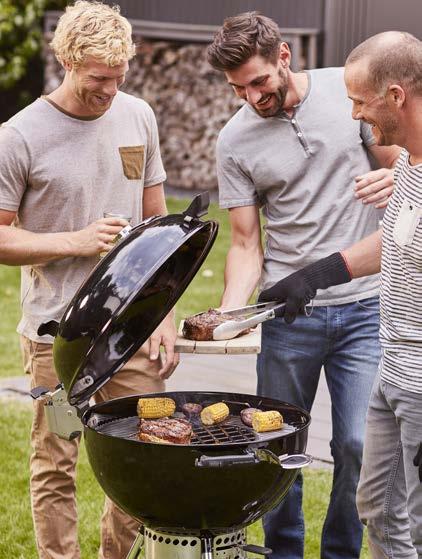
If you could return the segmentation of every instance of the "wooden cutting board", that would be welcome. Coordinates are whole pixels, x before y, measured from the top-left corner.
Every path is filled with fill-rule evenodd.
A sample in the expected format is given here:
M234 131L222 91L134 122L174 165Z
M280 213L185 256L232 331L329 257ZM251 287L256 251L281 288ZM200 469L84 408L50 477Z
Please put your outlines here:
M182 335L184 321L182 320L179 326L178 335L175 346L175 351L181 353L214 354L256 354L261 352L261 326L259 325L248 334L230 340L216 341L196 341L185 339Z

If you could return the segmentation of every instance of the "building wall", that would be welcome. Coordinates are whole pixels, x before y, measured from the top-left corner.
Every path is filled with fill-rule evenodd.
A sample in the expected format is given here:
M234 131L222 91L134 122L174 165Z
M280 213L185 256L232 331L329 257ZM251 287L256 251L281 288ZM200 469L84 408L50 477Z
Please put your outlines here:
M110 0L110 4L117 3L121 6L122 13L128 18L192 24L220 25L225 17L247 11L258 10L264 14L275 19L281 27L301 27L321 29L323 22L323 8L324 0L192 0L118 0L114 3Z
M283 28L302 28L317 29L323 32L323 39L319 43L319 66L338 66L343 64L348 53L358 44L373 34L392 29L407 31L422 39L422 0L337 0L215 0L211 2L207 0L117 0L124 14L129 18L153 21L206 25L220 25L225 17L242 12L256 9L274 19Z
M323 67L343 65L347 56L352 49L365 39L377 33L389 30L407 31L422 39L422 0L402 0L398 2L391 0L325 0L324 39L324 46Z
M150 22L164 22L183 25L217 26L221 24L225 17L242 12L256 9L273 18L282 29L315 29L321 32L318 42L317 66L342 66L348 54L357 44L374 34L393 29L407 31L422 39L422 0L336 0L215 0L211 2L207 0L110 0L109 4L118 3L121 7L123 14L132 19ZM187 34L185 39L190 40Z

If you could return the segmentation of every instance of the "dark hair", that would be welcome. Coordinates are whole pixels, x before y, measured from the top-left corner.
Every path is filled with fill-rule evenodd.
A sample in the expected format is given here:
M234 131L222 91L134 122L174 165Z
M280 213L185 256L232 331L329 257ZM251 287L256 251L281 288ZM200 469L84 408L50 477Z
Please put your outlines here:
M367 81L378 94L386 89L392 82L407 86L413 93L422 94L422 42L409 33L396 31L389 31L374 35L356 47L349 55L345 65L366 60L368 64L367 71Z
M213 68L223 71L232 70L243 64L254 55L259 55L276 63L279 47L282 40L278 25L271 19L253 11L226 18L222 27L216 34L213 42L208 48L207 53L208 61Z

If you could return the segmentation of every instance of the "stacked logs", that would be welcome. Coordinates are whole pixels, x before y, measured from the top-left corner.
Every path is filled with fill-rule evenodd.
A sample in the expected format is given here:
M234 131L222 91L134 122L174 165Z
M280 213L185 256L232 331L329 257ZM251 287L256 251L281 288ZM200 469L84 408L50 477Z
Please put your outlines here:
M160 136L162 157L167 174L167 181L171 186L188 189L217 189L217 182L215 166L215 145L219 131L242 104L236 97L222 74L213 70L206 61L206 45L174 43L159 41L143 41L139 43L137 56L130 64L130 69L123 89L128 93L144 98L152 107L156 115ZM60 83L62 76L62 71L50 51L46 56L46 69L45 92L48 93Z

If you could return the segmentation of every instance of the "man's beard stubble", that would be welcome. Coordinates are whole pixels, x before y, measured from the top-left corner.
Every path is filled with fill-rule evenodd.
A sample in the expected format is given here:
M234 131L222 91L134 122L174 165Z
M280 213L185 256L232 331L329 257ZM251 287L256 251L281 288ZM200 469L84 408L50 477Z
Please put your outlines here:
M254 108L259 115L264 118L273 117L278 115L282 113L285 101L287 96L288 90L288 82L287 78L280 68L278 73L280 80L279 86L276 91L272 93L275 99L275 104L270 108L266 110L260 110L255 107Z

